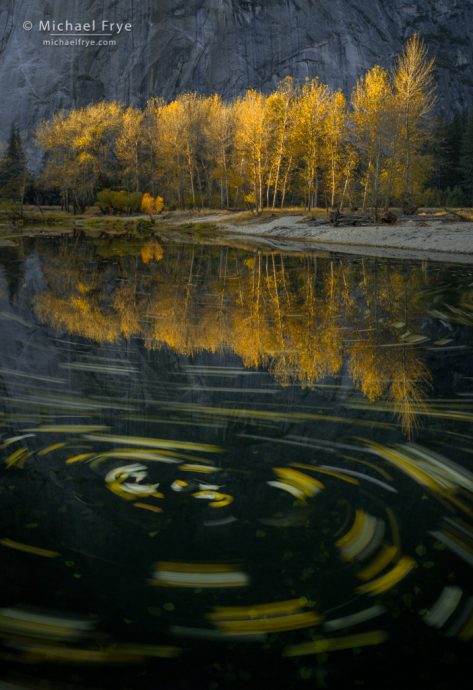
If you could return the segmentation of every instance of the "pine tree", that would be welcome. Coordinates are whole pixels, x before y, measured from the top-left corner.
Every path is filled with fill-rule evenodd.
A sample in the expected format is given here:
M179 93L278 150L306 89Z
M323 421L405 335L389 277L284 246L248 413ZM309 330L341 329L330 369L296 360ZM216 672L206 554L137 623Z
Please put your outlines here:
M432 166L428 181L428 187L439 200L439 206L444 202L446 190L458 187L461 183L460 158L462 145L462 141L466 124L466 119L463 113L456 111L450 119L438 119L433 128L431 137L426 149L432 160Z
M460 170L462 187L465 193L468 205L473 206L473 113L471 113L469 117L463 134L460 158Z
M27 173L26 162L21 141L20 135L17 128L13 126L11 130L8 145L0 164L0 198L22 202L24 196L27 179Z

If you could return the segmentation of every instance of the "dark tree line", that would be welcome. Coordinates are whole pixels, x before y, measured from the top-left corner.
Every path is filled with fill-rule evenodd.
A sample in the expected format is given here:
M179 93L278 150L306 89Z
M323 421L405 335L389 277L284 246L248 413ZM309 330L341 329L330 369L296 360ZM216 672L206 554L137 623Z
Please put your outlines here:
M455 112L452 117L438 121L430 146L433 158L432 172L429 181L426 196L426 202L434 206L473 206L473 110L468 113Z
M9 140L0 162L0 198L9 200L22 202L24 198L29 176L24 152L19 132L16 127L12 127L11 130Z

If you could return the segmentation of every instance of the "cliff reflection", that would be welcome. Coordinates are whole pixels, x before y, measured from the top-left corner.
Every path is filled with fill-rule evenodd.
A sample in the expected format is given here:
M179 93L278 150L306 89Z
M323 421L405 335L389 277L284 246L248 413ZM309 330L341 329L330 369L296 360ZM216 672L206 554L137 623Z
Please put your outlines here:
M354 386L372 403L382 400L396 411L407 435L411 436L429 388L430 375L419 346L432 339L425 318L426 308L418 294L429 285L429 273L420 266L405 270L401 264L370 259L350 261L310 256L286 256L280 253L244 252L228 248L213 248L188 245L162 245L153 241L116 256L105 256L104 246L97 244L78 256L66 242L59 250L41 250L42 267L47 287L37 294L34 304L37 316L52 327L102 343L111 343L121 339L141 338L148 349L170 348L188 357L202 351L215 352L229 347L249 368L268 367L278 384L312 387L328 378L349 374Z

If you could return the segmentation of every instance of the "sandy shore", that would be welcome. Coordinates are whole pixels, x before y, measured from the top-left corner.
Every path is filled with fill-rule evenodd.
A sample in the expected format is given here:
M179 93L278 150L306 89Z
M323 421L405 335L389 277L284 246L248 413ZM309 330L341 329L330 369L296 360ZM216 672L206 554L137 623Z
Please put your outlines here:
M473 263L473 223L469 222L421 221L415 220L393 225L388 225L353 227L349 226L337 227L329 225L315 226L309 221L296 215L288 215L244 223L232 221L231 214L223 215L202 216L199 221L215 223L230 236L237 237L245 236L247 240L252 239L267 246L298 250L311 248L332 251L383 256L399 256L417 258L460 261L466 263Z
M296 216L285 216L263 223L247 225L234 225L227 222L222 223L226 230L232 232L289 239L302 239L317 243L346 244L361 246L384 247L400 249L411 249L432 252L445 252L473 254L473 223L465 222L454 223L413 221L393 226L388 225L353 227L313 226Z

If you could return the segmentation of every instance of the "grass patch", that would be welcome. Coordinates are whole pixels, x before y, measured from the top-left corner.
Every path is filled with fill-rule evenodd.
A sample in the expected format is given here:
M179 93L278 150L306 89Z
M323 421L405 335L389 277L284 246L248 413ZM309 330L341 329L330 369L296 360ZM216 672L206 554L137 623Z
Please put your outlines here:
M196 222L192 223L186 223L173 226L168 224L166 227L167 230L172 230L172 229L191 234L192 235L199 239L203 239L210 234L214 236L218 231L218 226L214 224L210 223L202 222Z
M84 220L78 225L85 231L103 232L112 234L121 233L130 234L140 236L145 236L155 231L157 226L148 219L142 217L132 218L121 218L114 216L103 216L99 217L92 217Z

